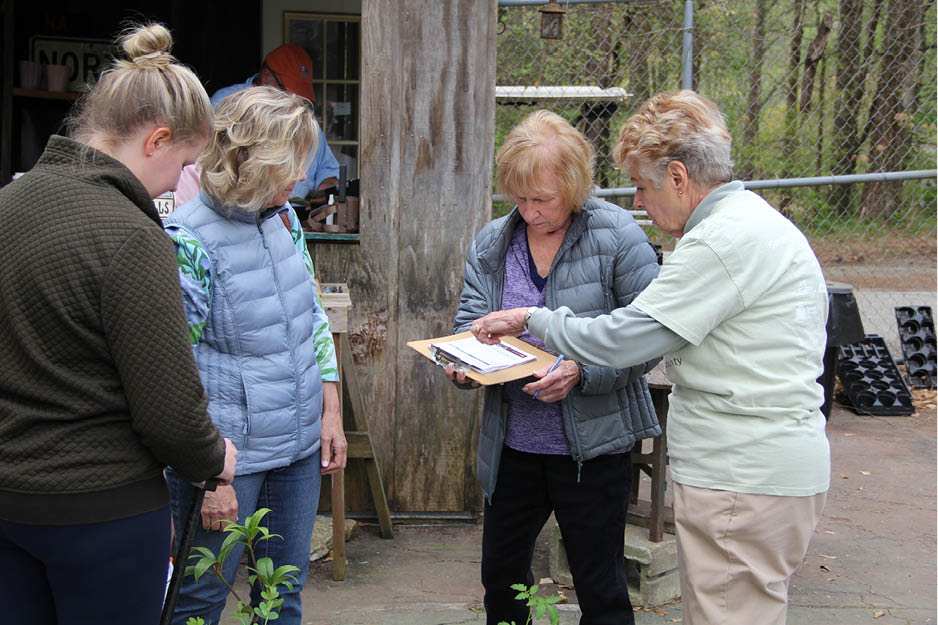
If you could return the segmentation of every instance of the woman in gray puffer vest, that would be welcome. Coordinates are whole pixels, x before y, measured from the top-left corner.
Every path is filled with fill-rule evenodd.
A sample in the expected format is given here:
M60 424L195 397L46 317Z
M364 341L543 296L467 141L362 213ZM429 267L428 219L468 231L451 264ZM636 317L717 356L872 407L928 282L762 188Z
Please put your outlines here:
M313 267L297 217L288 200L294 187L304 176L319 133L307 99L268 87L252 87L226 97L217 105L213 137L201 158L200 195L173 212L165 226L176 247L191 342L209 402L208 411L219 430L231 437L240 451L233 484L206 495L193 547L207 547L217 554L227 538L226 519L244 523L246 517L263 508L271 510L262 522L279 538L265 543L265 554L276 564L298 567L292 587L282 588L278 624L299 625L302 621L301 595L308 571L309 551L319 498L321 476L344 468L347 447L340 416L335 352L327 317L319 300ZM182 625L197 616L219 624L244 548L235 545L221 570L224 582L209 574L198 580L186 576L174 616L174 625ZM169 471L173 510L178 526L188 513L190 485ZM252 583L251 604L256 609L262 600L260 584Z
M482 570L488 624L526 621L528 607L516 599L511 584L533 583L531 564L536 537L553 511L560 526L583 615L581 624L634 623L624 571L624 531L631 480L630 451L635 442L661 433L644 376L656 361L625 369L598 367L563 359L553 371L542 370L529 379L486 388L478 458L478 475L485 497ZM467 331L474 320L496 310L522 306L570 307L578 316L594 317L630 303L659 273L655 253L642 230L625 209L589 196L593 178L594 148L565 119L544 110L529 115L510 133L497 155L498 189L517 202L510 214L486 224L470 247L455 332ZM449 366L446 377L467 388L465 374ZM541 348L544 343L526 333L522 338Z

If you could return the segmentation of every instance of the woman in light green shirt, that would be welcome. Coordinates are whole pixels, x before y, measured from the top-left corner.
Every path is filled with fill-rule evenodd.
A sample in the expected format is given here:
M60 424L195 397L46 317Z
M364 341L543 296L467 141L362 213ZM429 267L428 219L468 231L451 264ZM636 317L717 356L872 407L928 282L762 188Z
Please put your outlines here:
M644 208L660 230L679 239L659 275L629 306L592 319L575 318L568 309L525 308L495 312L474 322L473 331L484 343L528 330L553 349L579 361L622 368L664 354L666 372L673 385L668 418L668 438L685 624L786 623L788 580L806 552L810 537L819 519L829 485L830 457L822 412L823 390L818 383L826 341L827 293L822 271L805 237L786 218L732 177L729 134L720 112L712 102L688 90L656 94L621 129L614 156L636 185L635 208Z

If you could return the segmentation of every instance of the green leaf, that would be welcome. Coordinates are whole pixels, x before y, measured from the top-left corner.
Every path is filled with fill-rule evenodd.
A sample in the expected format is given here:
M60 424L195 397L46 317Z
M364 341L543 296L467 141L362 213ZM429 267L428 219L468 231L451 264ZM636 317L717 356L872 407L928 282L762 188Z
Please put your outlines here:
M521 592L515 596L515 599L518 600L527 599L529 595L525 592Z
M259 577L263 583L267 584L271 583L270 580L272 579L274 570L272 558L266 557L258 560L256 571Z
M272 583L276 584L283 583L283 581L288 579L296 581L297 577L294 573L299 573L300 569L293 565L282 565L273 572L272 579L276 581L272 582Z
M196 582L198 582L201 576L210 568L215 564L214 559L203 558L192 567L187 567L187 574L189 568L192 568L192 574Z
M515 590L522 591L527 591L528 589L526 585L524 584L512 584L510 588Z
M561 596L552 596L543 599L544 602L549 605L552 604L556 603L561 600Z
M219 550L218 559L219 563L223 564L229 556L231 551L239 544L244 544L240 542L241 535L234 533L229 533L226 537Z
M190 552L189 559L200 557L206 557L210 558L214 560L215 556L214 552L210 549L206 547L193 547ZM200 552L197 554L192 552Z
M559 625L559 613L556 607L550 606L548 613L549 621L551 625Z
M186 622L186 625L205 625L204 619L200 617L189 617Z

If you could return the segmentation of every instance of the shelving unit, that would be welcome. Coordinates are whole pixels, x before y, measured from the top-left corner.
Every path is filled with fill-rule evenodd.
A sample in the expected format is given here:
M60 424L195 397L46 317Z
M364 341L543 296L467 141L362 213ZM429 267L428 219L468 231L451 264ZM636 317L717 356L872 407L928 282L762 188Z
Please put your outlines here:
M35 98L53 100L74 101L78 99L82 94L78 92L57 92L35 89L16 88L12 88L12 97Z
M360 235L356 233L331 233L309 232L304 232L304 237L307 241L311 240L328 242L333 243L360 243Z

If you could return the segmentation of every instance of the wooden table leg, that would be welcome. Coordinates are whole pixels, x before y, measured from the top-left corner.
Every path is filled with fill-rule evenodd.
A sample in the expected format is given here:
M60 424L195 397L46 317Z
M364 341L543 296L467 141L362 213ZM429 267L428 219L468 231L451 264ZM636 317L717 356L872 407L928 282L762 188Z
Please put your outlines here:
M331 498L333 533L333 580L338 581L344 581L346 570L346 560L344 530L344 523L345 519L344 510L345 506L343 477L345 472L341 470L331 475Z
M662 432L653 442L651 469L652 474L650 499L651 501L649 523L649 540L655 543L663 541L664 531L664 499L666 483L667 459L667 436L666 432L668 403L668 392L659 390L652 393L653 402L658 417Z
M344 470L340 470L331 475L331 501L333 532L333 580L338 581L344 581L346 572L346 564L344 530L345 510L344 485ZM341 350L336 348L337 368L339 372L339 407L344 426L344 411L342 403L344 381L342 374L342 357ZM333 333L333 339L337 348L339 344L337 333Z

